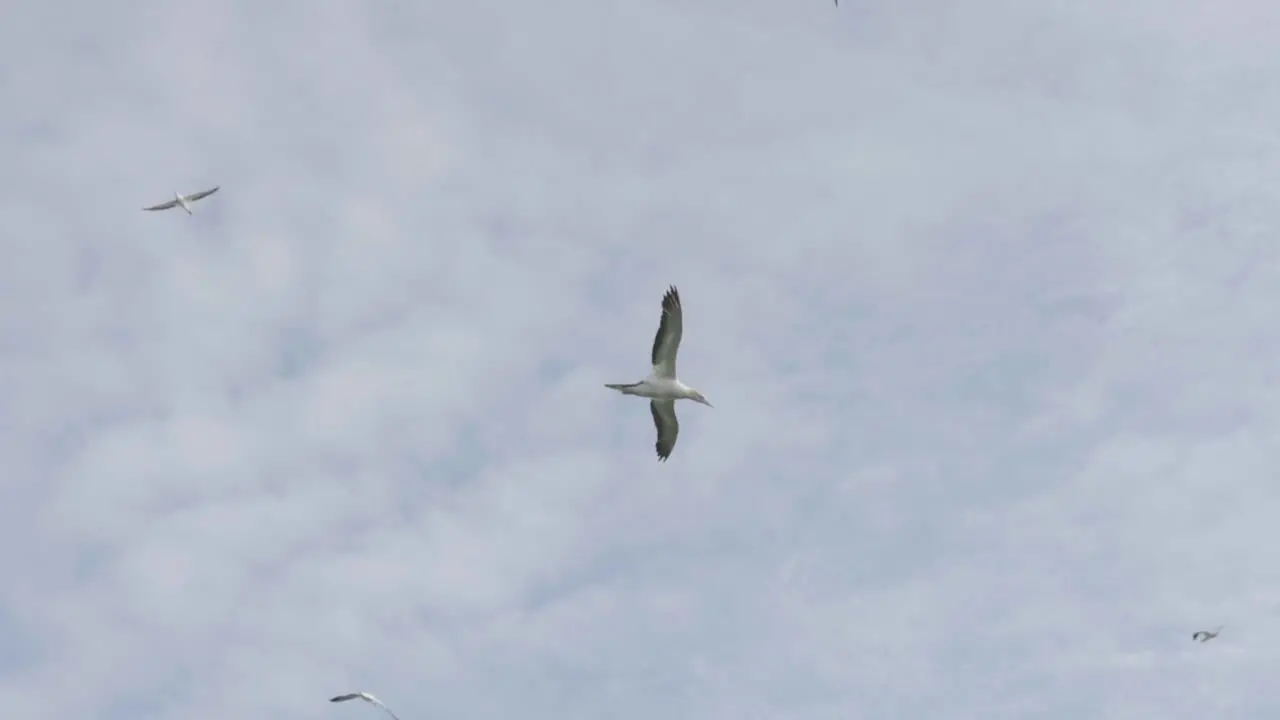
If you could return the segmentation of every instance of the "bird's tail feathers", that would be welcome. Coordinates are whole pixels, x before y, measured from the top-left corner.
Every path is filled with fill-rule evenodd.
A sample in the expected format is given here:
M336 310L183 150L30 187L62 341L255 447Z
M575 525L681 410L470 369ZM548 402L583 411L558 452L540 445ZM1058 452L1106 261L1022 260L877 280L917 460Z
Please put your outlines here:
M605 384L605 387L616 390L625 394L635 394L634 389L642 385L644 383L632 383L630 384Z

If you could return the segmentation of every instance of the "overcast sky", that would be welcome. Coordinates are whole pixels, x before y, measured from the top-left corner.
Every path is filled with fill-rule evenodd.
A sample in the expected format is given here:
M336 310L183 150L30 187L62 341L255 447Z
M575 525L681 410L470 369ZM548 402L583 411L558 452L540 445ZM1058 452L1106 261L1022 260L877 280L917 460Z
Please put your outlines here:
M1280 707L1280 4L1271 0L843 0L392 0L16 1L0 27L0 715L17 720L375 720L375 707L326 702L340 691L371 690L407 720L1206 720L1277 718ZM686 310L680 374L716 406L679 405L682 433L669 463L657 463L649 408L601 385L643 379L665 288L678 285ZM222 189L187 214L139 209L214 184ZM1202 646L1190 634L1222 624L1223 636Z

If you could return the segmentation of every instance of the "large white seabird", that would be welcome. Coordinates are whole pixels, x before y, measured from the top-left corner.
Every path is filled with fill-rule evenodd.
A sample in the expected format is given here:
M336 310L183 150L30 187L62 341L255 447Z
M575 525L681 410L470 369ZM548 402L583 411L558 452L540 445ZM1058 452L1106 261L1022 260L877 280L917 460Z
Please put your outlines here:
M663 299L663 311L659 328L655 337L651 355L652 371L644 381L631 384L605 384L609 388L614 389L626 395L635 395L651 399L650 407L657 433L656 449L659 461L667 460L676 443L679 430L679 423L675 412L674 401L678 399L689 399L708 406L713 407L701 393L678 380L676 374L676 358L682 336L682 307L676 286L670 286Z
M214 193L217 192L220 186L215 186L214 188L186 195L175 193L175 199L167 202L150 207L142 208L146 211L156 211L169 209L175 207L180 207L186 211L188 215L192 214L190 204Z
M332 697L330 701L336 703L343 702L355 699L362 699L380 708L395 720L399 720L395 714L383 703L377 698L370 693L362 692L355 692Z

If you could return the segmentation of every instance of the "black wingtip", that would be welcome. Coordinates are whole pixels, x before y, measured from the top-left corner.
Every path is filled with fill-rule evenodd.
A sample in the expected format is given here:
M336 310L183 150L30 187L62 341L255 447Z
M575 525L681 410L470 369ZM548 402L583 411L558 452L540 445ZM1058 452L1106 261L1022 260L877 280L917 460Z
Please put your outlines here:
M676 286L671 285L663 298L663 305L664 309L668 309L680 306L680 298Z

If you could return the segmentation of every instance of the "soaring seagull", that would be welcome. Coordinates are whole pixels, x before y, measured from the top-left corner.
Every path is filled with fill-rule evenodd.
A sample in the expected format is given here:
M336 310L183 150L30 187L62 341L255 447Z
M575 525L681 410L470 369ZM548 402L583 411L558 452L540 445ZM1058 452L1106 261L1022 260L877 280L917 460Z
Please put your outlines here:
M218 191L219 186L215 186L214 188L185 195L179 193L175 193L175 199L167 202L150 207L143 208L144 211L156 211L169 209L175 207L180 207L186 211L188 215L192 214L190 204L214 193Z
M641 382L629 384L606 384L605 386L627 395L634 395L651 399L650 407L657 433L656 449L659 461L666 461L675 446L679 430L679 425L673 402L678 399L690 399L713 408L701 393L678 380L676 374L676 358L682 335L682 307L676 286L670 286L663 299L660 326L656 334L651 354L652 370L649 376Z
M1219 626L1212 631L1207 631L1203 630L1193 633L1192 639L1203 643L1217 637L1225 626Z
M383 703L370 693L362 692L356 692L335 696L329 700L334 703L343 702L355 699L362 699L382 709L395 720L399 720L395 714Z

